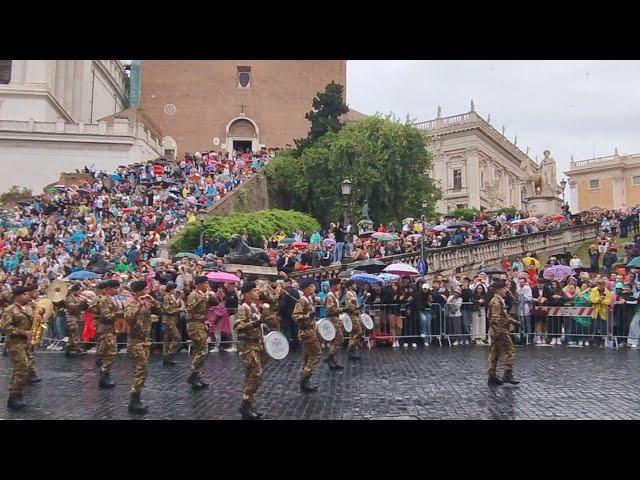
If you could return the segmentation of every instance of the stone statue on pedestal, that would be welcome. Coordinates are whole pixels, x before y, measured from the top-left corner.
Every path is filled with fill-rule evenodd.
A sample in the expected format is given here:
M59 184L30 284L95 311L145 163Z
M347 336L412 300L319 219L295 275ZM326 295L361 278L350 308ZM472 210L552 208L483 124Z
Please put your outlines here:
M542 187L543 195L556 196L561 193L561 187L558 185L557 180L556 164L554 159L550 155L550 151L546 150L543 152L544 158L540 167L540 171L543 183Z
M522 161L521 168L525 174L522 200L526 200L526 204L530 213L546 214L559 213L562 203L558 196L561 192L561 187L557 184L555 160L550 155L550 151L546 150L544 153L544 159L539 166L535 165L528 158Z
M368 200L365 200L363 205L362 208L362 219L370 220L369 219L369 211Z

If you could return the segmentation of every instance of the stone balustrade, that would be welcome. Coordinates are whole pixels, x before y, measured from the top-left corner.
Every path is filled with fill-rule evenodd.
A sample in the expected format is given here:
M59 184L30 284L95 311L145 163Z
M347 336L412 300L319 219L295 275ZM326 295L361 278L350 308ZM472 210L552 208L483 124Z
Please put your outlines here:
M446 272L459 268L464 272L476 271L481 264L488 266L497 265L504 256L523 255L529 252L536 252L540 258L545 254L553 254L565 251L570 251L583 243L595 239L599 230L599 224L590 224L569 227L557 230L540 232L496 240L482 242L475 245L463 245L427 250L425 255L429 268L429 275L441 272ZM348 268L348 265L331 265L327 267L292 273L290 277L318 277L325 273L333 276ZM406 263L416 267L421 256L420 251L390 256L379 259L387 264L398 263Z

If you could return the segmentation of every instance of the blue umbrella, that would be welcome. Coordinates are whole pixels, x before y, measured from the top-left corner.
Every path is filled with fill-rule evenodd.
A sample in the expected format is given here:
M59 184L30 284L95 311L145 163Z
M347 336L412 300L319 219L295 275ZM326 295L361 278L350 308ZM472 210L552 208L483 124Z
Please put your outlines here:
M376 276L371 274L363 273L358 273L349 277L349 280L353 280L359 283L367 283L371 285L376 284L381 284L383 281Z
M80 270L72 273L68 276L65 278L68 280L77 280L94 279L99 277L99 275L93 272L88 271L84 270Z
M118 174L114 173L107 175L113 180L120 181L122 177Z
M629 268L634 267L640 267L640 256L634 258L625 266Z
M387 273L381 273L377 275L377 278L381 281L383 285L385 285L391 282L400 280L400 276L398 275Z

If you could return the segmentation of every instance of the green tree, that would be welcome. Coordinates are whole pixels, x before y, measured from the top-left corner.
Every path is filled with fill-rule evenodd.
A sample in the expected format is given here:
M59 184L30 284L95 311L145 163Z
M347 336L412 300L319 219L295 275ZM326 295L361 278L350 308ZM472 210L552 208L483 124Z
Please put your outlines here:
M287 199L287 208L295 208L309 213L324 223L341 218L341 205L340 184L347 177L353 182L349 218L358 221L363 201L368 200L370 217L377 222L387 222L420 215L422 199L426 199L430 205L427 214L432 214L435 203L441 196L441 192L425 172L431 167L431 156L427 149L427 140L420 131L409 125L400 123L395 117L376 115L347 125L338 132L329 132L303 151L299 158L294 158L290 152L280 155L265 168L271 195Z
M303 151L328 132L338 132L344 125L339 119L341 115L346 113L350 110L344 101L344 87L332 81L330 84L326 85L324 93L318 92L312 103L312 110L305 114L305 118L310 121L311 126L306 138L294 139L297 148L295 153L300 156Z

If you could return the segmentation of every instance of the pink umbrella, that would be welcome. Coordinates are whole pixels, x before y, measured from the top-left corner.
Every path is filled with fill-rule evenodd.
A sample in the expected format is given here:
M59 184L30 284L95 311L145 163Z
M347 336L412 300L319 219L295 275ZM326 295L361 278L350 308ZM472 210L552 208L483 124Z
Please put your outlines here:
M230 273L224 272L210 272L205 276L211 281L224 283L225 282L229 282L236 283L241 281L241 279L235 275Z
M408 276L419 275L418 270L408 264L402 263L396 263L388 266L382 271L390 273L401 276Z

